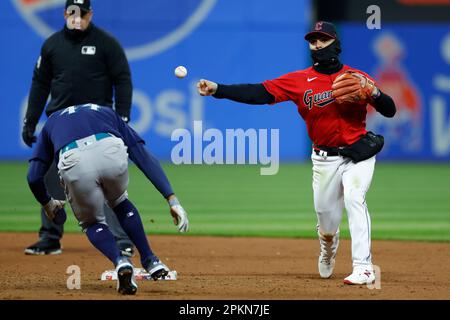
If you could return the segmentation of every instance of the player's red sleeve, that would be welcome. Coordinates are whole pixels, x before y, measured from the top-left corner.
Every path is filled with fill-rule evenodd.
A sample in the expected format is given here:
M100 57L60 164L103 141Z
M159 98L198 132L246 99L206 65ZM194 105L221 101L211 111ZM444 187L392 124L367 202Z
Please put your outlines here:
M299 79L298 81L299 76L297 72L293 72L281 76L281 77L271 80L267 80L262 83L263 85L270 94L274 96L275 100L273 104L290 100L295 102L298 100L299 92L300 92Z

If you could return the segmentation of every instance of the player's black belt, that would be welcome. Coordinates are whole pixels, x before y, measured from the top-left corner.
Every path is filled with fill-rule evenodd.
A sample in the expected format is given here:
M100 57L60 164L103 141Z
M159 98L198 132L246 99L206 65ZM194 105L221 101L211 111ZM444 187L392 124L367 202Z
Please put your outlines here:
M313 149L316 154L320 156L324 155L324 152L326 152L326 156L339 156L339 148L337 147L316 146L315 147L314 145Z
M78 148L78 144L77 141L73 141L62 148L61 147L60 154L62 154L72 149ZM109 133L98 133L92 136L96 139L94 140L98 141L104 139L104 138L113 137L113 135Z

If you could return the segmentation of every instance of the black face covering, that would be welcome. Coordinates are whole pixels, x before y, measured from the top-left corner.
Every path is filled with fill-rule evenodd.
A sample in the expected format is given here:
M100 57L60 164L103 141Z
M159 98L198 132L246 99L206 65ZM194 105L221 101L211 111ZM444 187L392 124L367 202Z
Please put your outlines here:
M343 66L339 59L339 54L341 53L340 42L337 38L333 43L326 47L322 49L314 51L315 50L311 50L311 56L314 62L313 67L316 71L322 73L326 74L330 74L338 72Z
M79 41L83 39L89 33L92 28L92 23L90 23L86 30L73 29L69 29L66 24L64 27L64 30L67 36L69 36L72 40Z

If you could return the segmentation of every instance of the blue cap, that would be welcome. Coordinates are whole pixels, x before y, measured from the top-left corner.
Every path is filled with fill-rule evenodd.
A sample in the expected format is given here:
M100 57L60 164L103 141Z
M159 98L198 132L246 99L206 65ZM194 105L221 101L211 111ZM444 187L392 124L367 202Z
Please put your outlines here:
M305 40L309 41L312 37L320 35L323 35L336 39L338 38L334 24L324 21L319 21L314 25L310 32L305 35Z

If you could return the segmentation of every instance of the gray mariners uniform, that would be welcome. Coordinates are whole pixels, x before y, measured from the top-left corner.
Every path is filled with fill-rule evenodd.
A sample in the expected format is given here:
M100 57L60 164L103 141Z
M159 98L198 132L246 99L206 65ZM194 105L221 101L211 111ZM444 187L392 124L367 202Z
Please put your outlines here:
M128 159L127 148L121 139L111 136L96 142L95 136L91 136L77 141L78 147L67 151L61 154L59 159L58 166L59 173L63 181L67 196L75 215L79 222L80 226L84 229L93 222L106 223L104 211L104 203L106 202L111 209L126 197L126 191L128 184Z

